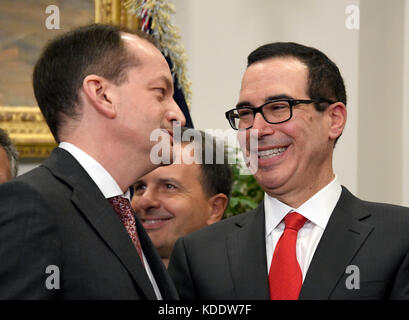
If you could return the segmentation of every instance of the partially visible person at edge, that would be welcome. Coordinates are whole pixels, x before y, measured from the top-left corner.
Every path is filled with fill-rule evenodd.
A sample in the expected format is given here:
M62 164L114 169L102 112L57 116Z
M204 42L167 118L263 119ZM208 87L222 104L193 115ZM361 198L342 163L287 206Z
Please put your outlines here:
M0 128L0 184L9 181L17 176L18 168L18 154L14 145L10 139L6 131Z

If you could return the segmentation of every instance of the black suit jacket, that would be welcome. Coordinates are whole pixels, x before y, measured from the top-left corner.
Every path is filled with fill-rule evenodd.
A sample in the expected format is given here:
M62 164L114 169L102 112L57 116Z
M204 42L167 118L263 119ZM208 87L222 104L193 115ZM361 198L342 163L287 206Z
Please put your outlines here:
M361 201L343 187L341 196L331 216L308 269L300 294L300 299L409 299L409 208L391 205ZM263 202L257 209L234 217L205 228L178 240L173 251L168 270L172 277L182 299L269 299L268 274L266 258L264 206ZM346 268L350 265L356 266L352 271ZM357 289L357 279L359 279L359 289Z
M0 187L0 299L157 299L151 283L127 232L114 210L93 181L71 154L60 148L56 148L48 159L39 167ZM143 250L164 299L178 299L176 290L149 238L137 218L137 230ZM56 286L55 271L46 274L46 268L51 265L58 267L59 273L59 289L49 289L46 284L47 279Z

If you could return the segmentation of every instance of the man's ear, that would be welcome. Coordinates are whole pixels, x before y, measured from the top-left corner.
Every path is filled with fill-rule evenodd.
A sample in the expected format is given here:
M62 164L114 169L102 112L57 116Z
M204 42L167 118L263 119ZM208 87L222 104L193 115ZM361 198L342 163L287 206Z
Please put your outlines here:
M221 193L220 193L213 196L209 199L210 208L210 215L207 221L208 226L209 225L215 223L221 220L225 211L227 208L228 202L228 198L225 194Z
M112 90L114 86L113 84L104 78L96 75L89 75L84 78L82 87L84 95L86 96L86 98L95 109L99 113L109 118L115 118L116 114L116 106L112 100L113 96Z
M329 132L328 132L330 140L334 140L339 137L342 133L346 124L347 117L347 113L346 106L341 102L337 102L333 104L332 104L328 107L326 111L329 117L328 116L329 122Z

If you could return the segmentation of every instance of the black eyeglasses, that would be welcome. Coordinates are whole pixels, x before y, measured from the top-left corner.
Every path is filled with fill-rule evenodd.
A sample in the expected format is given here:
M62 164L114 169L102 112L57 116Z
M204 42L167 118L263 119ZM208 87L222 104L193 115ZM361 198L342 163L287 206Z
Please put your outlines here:
M253 126L255 115L260 112L266 122L272 124L277 124L285 122L292 118L292 110L295 105L317 103L327 103L332 104L336 102L325 99L305 100L283 99L278 99L269 101L258 107L237 107L226 112L225 115L233 129L238 130L244 130L249 129Z

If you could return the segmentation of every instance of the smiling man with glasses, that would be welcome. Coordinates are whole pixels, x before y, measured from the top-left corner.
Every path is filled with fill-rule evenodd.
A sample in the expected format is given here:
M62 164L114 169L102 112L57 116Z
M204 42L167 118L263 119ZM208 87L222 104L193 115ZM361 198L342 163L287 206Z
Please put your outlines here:
M345 85L337 66L324 54L316 49L293 43L272 43L260 47L249 55L247 68L242 81L239 100L236 107L225 113L232 128L236 130L244 152L257 162L256 179L265 192L265 197L257 209L221 222L180 239L176 244L168 269L183 299L409 299L409 208L363 201L354 196L339 182L332 165L334 147L345 127L347 117ZM258 148L250 147L250 133L256 132Z

